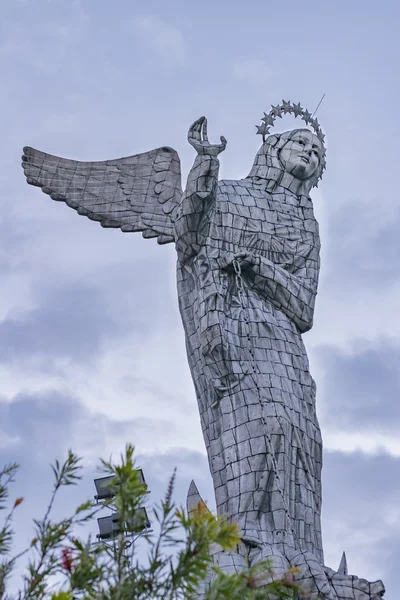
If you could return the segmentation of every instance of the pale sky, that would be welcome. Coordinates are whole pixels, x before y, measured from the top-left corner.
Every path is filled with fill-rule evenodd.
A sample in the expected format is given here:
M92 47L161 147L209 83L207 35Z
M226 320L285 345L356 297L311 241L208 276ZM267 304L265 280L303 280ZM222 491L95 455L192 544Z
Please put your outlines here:
M324 442L323 530L326 565L337 569L342 551L346 550L350 572L370 580L382 578L389 598L395 600L400 549L400 322L400 238L398 116L400 49L398 38L400 5L393 0L274 2L222 0L182 1L88 0L1 0L0 67L3 78L0 106L2 115L0 257L1 281L0 308L0 462L18 460L22 466L17 491L27 498L20 514L25 536L29 519L38 515L50 482L48 463L71 447L83 455L88 475L61 510L91 494L96 458L119 453L128 440L135 444L155 501L162 495L173 467L178 466L177 502L182 503L191 478L195 478L202 495L212 503L212 492L194 392L187 364L175 286L175 249L135 235L104 229L26 184L19 162L24 144L64 157L85 160L115 159L166 145L176 148L181 158L184 182L195 155L186 138L189 125L202 114L207 116L211 141L224 135L229 143L221 158L221 177L238 179L247 175L261 140L254 129L269 106L283 99L301 103L312 112L325 92L326 96L317 115L327 139L327 170L319 187L312 195L322 237L322 269L313 330L304 336L317 389L317 404ZM295 125L290 119L278 124L281 131Z

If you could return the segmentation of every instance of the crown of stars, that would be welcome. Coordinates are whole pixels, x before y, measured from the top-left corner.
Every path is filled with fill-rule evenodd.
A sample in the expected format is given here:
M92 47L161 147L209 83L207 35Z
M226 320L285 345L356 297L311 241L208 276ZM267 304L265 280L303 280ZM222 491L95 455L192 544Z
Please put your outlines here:
M264 113L264 117L261 119L262 124L257 126L257 134L262 134L264 143L267 136L270 132L271 127L273 127L277 118L282 118L282 115L289 114L293 114L296 118L299 117L304 120L307 125L311 126L322 145L323 149L323 154L321 162L324 171L326 164L325 156L326 152L324 145L325 136L322 132L320 125L317 119L313 117L311 113L307 109L303 109L300 103L296 104L289 101L282 100L282 104L276 106L272 105L269 113Z

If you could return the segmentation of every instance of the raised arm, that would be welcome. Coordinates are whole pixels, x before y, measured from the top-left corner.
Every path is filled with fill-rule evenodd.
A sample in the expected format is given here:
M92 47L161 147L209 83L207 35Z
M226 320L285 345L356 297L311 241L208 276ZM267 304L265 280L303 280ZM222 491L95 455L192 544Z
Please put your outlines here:
M190 128L188 134L188 141L196 149L197 155L188 177L186 188L184 192L175 225L176 237L176 245L179 257L184 262L197 253L207 237L210 219L210 213L216 198L218 182L219 162L217 157L226 147L226 140L222 135L220 144L210 144L207 135L207 121L205 117L200 117Z
M248 254L237 255L237 261L250 285L260 293L291 320L295 323L299 331L303 333L311 329L313 322L313 318L318 281L319 265L318 252L315 248L315 256L310 255L307 259L304 267L294 274L290 273L284 268L261 256L255 256Z

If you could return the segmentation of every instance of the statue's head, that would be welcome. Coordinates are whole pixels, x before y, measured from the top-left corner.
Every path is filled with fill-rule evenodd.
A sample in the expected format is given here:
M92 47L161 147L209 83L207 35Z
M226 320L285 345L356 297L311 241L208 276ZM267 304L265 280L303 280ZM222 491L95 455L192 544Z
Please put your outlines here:
M322 175L326 162L325 155L324 138L317 119L313 118L309 112L305 110L298 104L283 101L282 105L273 106L269 114L265 114L262 125L257 127L258 133L262 134L264 142L257 154L251 171L248 177L266 180L267 188L273 191L278 185L290 190L296 194L308 195L312 187L316 186ZM305 128L292 130L279 134L267 135L276 118L286 113L290 113L301 118L312 127L315 133Z
M296 129L279 134L270 135L261 147L255 158L254 164L249 176L269 180L271 189L277 185L289 189L294 193L308 195L312 187L316 186L322 174L324 166L324 150L321 142L316 135L307 129Z
M278 157L286 172L292 174L297 180L304 181L311 179L315 175L320 176L321 172L321 161L323 153L322 145L317 136L307 129L297 129L285 133L281 135L278 145L280 147L278 151Z

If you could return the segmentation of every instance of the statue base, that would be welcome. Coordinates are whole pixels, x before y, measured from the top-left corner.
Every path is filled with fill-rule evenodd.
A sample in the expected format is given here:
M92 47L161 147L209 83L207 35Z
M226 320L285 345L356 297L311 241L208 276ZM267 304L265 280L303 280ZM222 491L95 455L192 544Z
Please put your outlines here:
M283 579L288 576L294 577L289 570L295 568L294 580L302 590L297 600L380 600L386 590L381 580L371 582L348 574L347 561L344 552L337 572L325 566L310 552L299 550L282 543L271 545L267 544L257 545L242 541L237 548L237 552L226 552L213 543L210 552L214 565L227 574L239 573L250 566L256 565L261 561L268 561L270 567L259 572L254 587L262 588L272 581ZM195 484L192 480L187 497L187 509L189 513L197 507L199 502L204 503L200 496ZM211 568L197 595L195 600L203 600L207 589L212 583L217 574Z
M272 581L285 578L290 568L296 567L298 571L293 580L300 586L302 593L298 595L298 600L381 600L386 590L381 580L371 582L343 572L340 568L336 571L319 563L317 559L309 553L288 549L283 555L280 549L271 546L251 549L246 556L238 552L225 552L214 546L211 551L214 564L226 574L232 574L239 573L248 566L252 566L261 560L269 560L270 568L260 572L255 583L257 587L262 588ZM216 575L211 569L195 600L203 600L207 589L211 584ZM239 546L245 546L244 542Z

